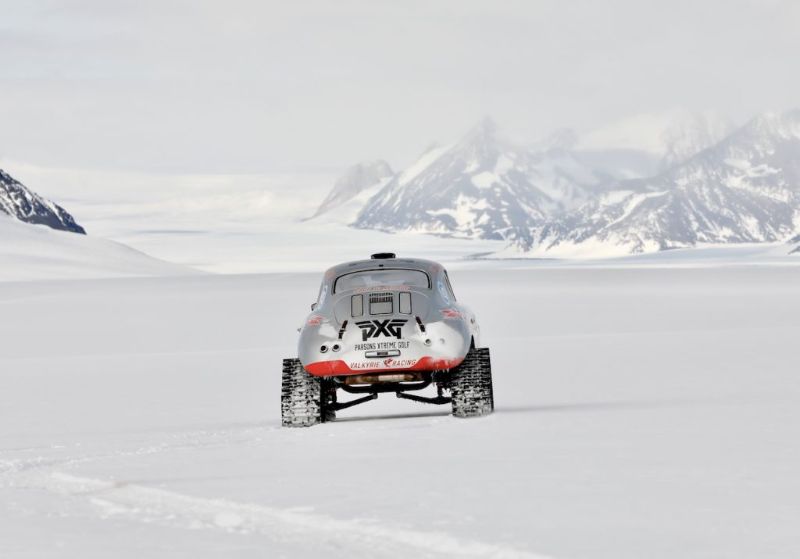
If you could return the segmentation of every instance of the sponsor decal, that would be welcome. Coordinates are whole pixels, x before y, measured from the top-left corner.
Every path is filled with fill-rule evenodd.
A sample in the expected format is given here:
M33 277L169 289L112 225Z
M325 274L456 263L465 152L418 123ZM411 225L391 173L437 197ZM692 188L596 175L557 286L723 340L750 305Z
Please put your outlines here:
M443 309L441 312L443 318L448 319L460 319L464 318L463 313L455 309Z
M451 359L443 358L436 358L425 356L415 360L393 360L390 367L382 360L368 360L348 363L342 360L324 361L304 365L306 370L311 374L318 377L334 375L347 375L371 370L382 371L403 369L410 370L447 370L457 366L462 362L462 358Z
M405 319L392 319L380 320L379 319L356 322L357 326L362 330L362 341L366 342L369 338L388 337L393 337L401 340L401 332L402 328L408 321Z
M310 326L319 326L323 321L323 316L314 314L310 316L307 321L307 325Z
M374 342L370 342L354 344L354 349L357 351L382 350L401 349L409 349L411 342L409 341L398 340L400 341Z
M381 368L381 361L376 361L368 362L351 362L349 365L350 369L353 370L376 369Z
M356 294L363 293L367 293L379 291L410 291L410 286L404 285L393 285L389 286L376 286L360 287L355 289L354 291Z
M416 359L400 359L388 358L383 360L352 362L348 364L349 368L354 371L361 370L372 370L406 368L410 368L417 364L418 360Z
M417 360L415 359L400 359L388 358L383 361L385 367L390 368L411 367L416 364Z

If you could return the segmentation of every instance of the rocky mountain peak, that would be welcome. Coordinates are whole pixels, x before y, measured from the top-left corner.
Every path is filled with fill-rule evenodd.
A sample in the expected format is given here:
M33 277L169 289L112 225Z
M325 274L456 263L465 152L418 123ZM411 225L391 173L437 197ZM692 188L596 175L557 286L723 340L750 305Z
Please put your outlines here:
M82 234L86 234L84 228L77 224L74 218L65 210L61 207L33 192L0 168L0 213L4 213L22 222L45 225L54 229Z
M458 152L463 159L473 162L474 164L493 165L497 159L500 151L500 148L497 136L497 124L489 117L485 117L460 139L453 149Z

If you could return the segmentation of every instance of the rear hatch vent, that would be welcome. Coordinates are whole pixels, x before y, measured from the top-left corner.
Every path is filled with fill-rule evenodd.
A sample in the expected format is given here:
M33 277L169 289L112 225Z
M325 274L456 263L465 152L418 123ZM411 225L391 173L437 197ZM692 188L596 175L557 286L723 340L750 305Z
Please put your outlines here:
M373 293L369 295L369 312L371 315L392 314L393 310L393 297L392 293Z

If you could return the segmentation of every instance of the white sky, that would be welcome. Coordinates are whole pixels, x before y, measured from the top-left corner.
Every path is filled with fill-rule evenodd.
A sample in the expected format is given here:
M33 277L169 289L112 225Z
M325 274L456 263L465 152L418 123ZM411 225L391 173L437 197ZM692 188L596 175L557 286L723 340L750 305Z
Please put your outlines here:
M382 157L398 168L407 164L433 140L452 140L484 115L491 115L512 135L528 142L562 126L587 131L637 113L657 113L680 107L692 110L715 109L740 121L760 111L800 106L800 2L792 0L632 1L409 2L124 1L96 0L70 1L0 0L0 158L38 166L182 173L254 173L287 170L340 168L362 159Z

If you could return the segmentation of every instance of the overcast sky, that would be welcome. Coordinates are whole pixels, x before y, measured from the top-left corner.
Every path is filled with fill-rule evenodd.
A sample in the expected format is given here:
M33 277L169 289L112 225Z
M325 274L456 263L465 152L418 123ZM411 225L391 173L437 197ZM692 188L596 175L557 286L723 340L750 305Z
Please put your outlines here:
M452 140L484 115L492 115L511 136L531 141L561 126L587 131L636 113L657 113L676 108L715 109L740 121L764 109L800 106L800 2L795 0L629 1L409 2L123 1L105 0L64 1L0 0L0 159L42 166L206 173L229 173L341 167L363 159L381 157L398 167L406 164L433 140Z

